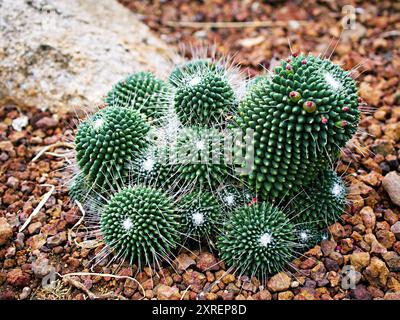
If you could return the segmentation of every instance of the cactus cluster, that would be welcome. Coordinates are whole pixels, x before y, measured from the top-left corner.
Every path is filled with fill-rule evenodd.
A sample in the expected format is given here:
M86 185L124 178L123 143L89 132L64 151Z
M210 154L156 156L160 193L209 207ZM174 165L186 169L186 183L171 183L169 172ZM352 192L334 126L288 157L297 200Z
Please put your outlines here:
M348 73L330 61L319 57L293 54L271 73L238 84L239 75L216 59L195 59L175 67L165 82L146 72L136 73L114 86L105 98L106 105L79 125L75 142L78 173L69 190L72 199L87 202L94 192L104 196L92 229L97 230L96 237L100 235L106 247L117 256L138 264L139 269L146 265L157 266L159 258L170 262L169 255L187 242L206 243L217 251L228 267L236 268L240 274L256 275L262 278L285 269L292 259L327 237L326 229L328 225L338 220L345 207L347 191L343 182L329 167L338 155L340 150L356 131L359 115L357 90L354 82ZM229 140L231 130L235 132L233 141ZM245 95L238 91L245 87ZM240 155L236 160L236 150Z

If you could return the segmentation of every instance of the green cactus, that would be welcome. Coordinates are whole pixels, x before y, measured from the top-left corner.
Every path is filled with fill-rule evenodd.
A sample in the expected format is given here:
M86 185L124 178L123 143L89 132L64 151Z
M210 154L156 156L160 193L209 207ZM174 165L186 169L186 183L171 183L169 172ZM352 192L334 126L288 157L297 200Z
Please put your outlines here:
M113 196L102 212L100 220L100 229L105 243L118 255L125 259L129 259L130 263L137 262L140 269L147 264L166 256L177 247L177 243L180 238L180 217L176 212L173 199L160 190L146 187L125 188Z
M138 184L144 184L142 185L152 186L164 189L173 189L177 180L177 170L176 165L173 164L174 160L169 147L151 147L144 152L133 161L131 167L131 182Z
M262 203L247 207L243 207L235 210L229 218L224 228L223 234L218 238L217 247L220 252L220 258L230 266L234 267L242 274L250 276L256 275L263 279L267 275L281 271L284 267L294 256L294 250L293 250L295 238L293 226L286 215L278 209L266 203Z
M179 203L178 207L183 219L184 233L189 237L194 238L199 240L204 239L209 239L219 233L224 218L222 214L221 209L217 200L210 192L205 192L201 193L197 192L192 192L182 198Z
M90 190L91 190L90 186L87 182L85 176L85 175L80 172L74 177L69 186L69 191L68 189L69 196L72 200L82 202L86 199L87 199L91 192Z
M116 84L108 94L105 100L108 106L128 107L138 111L144 115L149 120L159 119L164 116L167 110L168 106L167 98L168 94L168 87L162 80L158 79L150 72L138 72L129 76L124 80Z
M179 119L184 126L199 125L209 126L220 125L225 122L228 115L233 113L236 108L236 97L234 88L230 82L227 72L224 68L216 63L210 62L207 60L196 60L188 63L175 69L170 77L170 81L174 84L173 101L175 110Z
M316 179L304 187L304 191L298 194L290 203L290 209L291 215L297 223L313 223L321 229L327 227L338 220L345 208L346 202L347 190L345 185L341 179L333 170L324 170Z
M229 165L225 157L224 142L224 134L215 129L200 127L192 127L186 129L181 132L177 139L176 147L177 177L181 180L184 185L190 185L199 187L212 189L216 188L229 177L230 172Z
M235 119L237 126L245 132L253 132L252 144L243 148L254 152L254 165L251 172L247 178L247 183L263 198L277 198L285 195L289 191L298 192L303 184L311 181L330 161L354 134L359 120L358 99L355 83L348 73L328 60L317 57L299 55L291 58L275 68L273 75L266 81L252 87L240 104L238 114Z
M219 72L223 72L223 68L216 63L213 63L211 59L204 58L206 59L195 59L185 62L174 67L174 68L170 74L168 80L171 85L175 87L179 87L185 80L186 77L195 75L204 70L214 70L218 69Z
M328 238L328 233L325 229L321 229L321 227L317 224L313 222L308 223L301 223L295 226L294 232L296 239L297 244L298 242L298 251L302 252L306 251L311 248L312 248L323 240Z
M223 185L217 192L217 196L222 207L225 211L230 212L240 207L244 206L249 205L254 197L248 189L241 186L238 186L231 184L227 185Z
M270 77L267 75L259 75L261 76L257 76L251 79L247 82L246 89L248 91L253 90L254 87L261 84L261 86L264 82L268 82L270 81Z
M102 109L86 120L82 122L78 128L75 141L76 149L76 157L78 165L81 170L86 177L87 182L91 184L97 190L113 188L126 178L128 174L129 165L135 157L147 147L149 143L146 137L150 127L144 120L142 115L132 109L124 109L116 107L106 107L108 108Z

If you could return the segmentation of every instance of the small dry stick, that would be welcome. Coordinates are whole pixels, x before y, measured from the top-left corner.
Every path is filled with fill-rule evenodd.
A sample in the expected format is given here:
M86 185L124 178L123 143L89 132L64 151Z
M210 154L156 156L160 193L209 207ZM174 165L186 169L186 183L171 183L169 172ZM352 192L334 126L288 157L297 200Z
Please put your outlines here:
M99 273L81 272L77 272L75 273L71 273L63 275L56 273L56 274L62 278L67 278L73 276L86 276L84 275L91 276L110 277L118 279L129 279L137 283L143 293L143 298L145 295L145 291L142 285L134 278L127 276L123 276L108 274Z
M83 207L79 201L75 200L75 202L77 205L82 214L82 215L78 222L69 230L68 235L68 240L71 244L72 243L72 239L73 235L75 238L75 232L73 230L79 226L82 223L85 216L85 209L84 211Z
M43 154L49 150L54 148L61 147L74 148L73 144L64 142L60 142L56 143L46 146L40 150L37 154L32 160L32 162L34 162L38 160Z
M73 286L82 291L92 300L100 299L104 299L117 298L121 300L127 300L127 298L126 298L121 295L113 293L107 293L99 295L97 295L92 292L88 289L80 282L71 278L72 277L64 277L63 281Z
M99 240L88 240L78 243L75 238L77 234L73 231L80 226L83 221L86 214L84 209L82 205L79 201L75 200L75 202L82 213L82 215L80 219L68 232L68 239L69 243L72 243L72 239L76 246L86 249L91 249L95 248L99 246Z
M53 192L54 192L55 188L53 185L47 184L43 184L39 186L49 187L51 188L43 197L39 204L38 205L22 226L20 227L19 232L22 232L30 223L32 219L36 216L47 201Z
M188 291L190 289L191 285L189 285L182 294L180 300L183 300L185 295Z

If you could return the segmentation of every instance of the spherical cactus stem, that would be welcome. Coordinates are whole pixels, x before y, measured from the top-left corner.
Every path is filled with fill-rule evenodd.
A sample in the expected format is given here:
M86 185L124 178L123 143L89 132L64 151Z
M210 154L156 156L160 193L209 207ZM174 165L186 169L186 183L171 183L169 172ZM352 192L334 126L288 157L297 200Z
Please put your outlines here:
M304 187L304 191L298 194L290 203L289 210L295 224L309 224L321 230L327 227L338 220L345 208L347 192L346 187L340 177L332 170L323 170L316 179Z
M150 127L141 114L131 108L108 107L100 110L91 117L82 122L78 128L75 140L76 150L76 157L78 165L84 175L87 182L92 185L94 189L101 190L117 189L127 176L128 172L128 166L134 158L140 154L140 150L146 149L149 144L147 137Z
M217 199L209 192L200 193L200 192L195 191L184 196L178 203L178 211L182 217L183 232L188 238L192 238L200 242L203 240L209 240L219 233L223 223L224 218L223 217L222 211Z
M278 209L266 203L259 203L250 207L246 206L235 210L229 218L217 243L217 247L220 252L220 256L225 262L229 266L236 268L239 273L251 276L255 275L263 279L268 275L281 271L285 266L294 256L294 250L293 250L295 238L293 226L286 215Z
M137 186L139 187L126 188L115 194L102 211L100 222L100 228L101 234L106 245L116 253L116 255L124 259L128 259L132 263L137 263L140 268L153 261L166 256L177 247L180 237L181 224L179 215L177 214L173 199L166 193L158 189Z

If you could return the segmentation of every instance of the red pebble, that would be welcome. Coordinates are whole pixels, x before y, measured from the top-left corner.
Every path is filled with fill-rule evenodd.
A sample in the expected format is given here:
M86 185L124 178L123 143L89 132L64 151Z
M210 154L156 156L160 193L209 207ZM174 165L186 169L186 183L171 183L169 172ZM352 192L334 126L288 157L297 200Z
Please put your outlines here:
M322 116L321 121L323 124L327 124L328 123L328 119L324 117L323 118Z
M298 56L298 52L296 52L291 55L295 58Z
M307 63L306 59L303 59L301 62L301 64L305 65Z
M342 127L346 127L348 123L346 123L348 122L343 120L341 123Z
M286 66L286 70L292 71L290 70L292 70L292 66L289 64L287 65Z
M344 112L348 112L349 111L349 107L346 106L342 108L343 113Z

